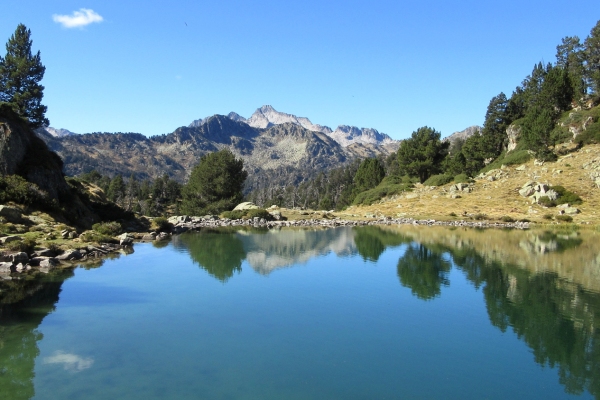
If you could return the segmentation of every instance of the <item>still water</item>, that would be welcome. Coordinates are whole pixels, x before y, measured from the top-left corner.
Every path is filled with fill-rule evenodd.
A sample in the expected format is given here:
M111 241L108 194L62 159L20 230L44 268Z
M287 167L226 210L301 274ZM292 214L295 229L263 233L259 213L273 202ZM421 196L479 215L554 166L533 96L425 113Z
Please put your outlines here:
M137 244L133 254L106 261L99 267L80 268L0 283L0 398L5 399L431 399L529 399L600 398L600 334L594 323L600 315L600 234L592 232L565 232L478 230L406 227L392 228L364 227L321 230L239 231L207 231L182 235L163 245Z

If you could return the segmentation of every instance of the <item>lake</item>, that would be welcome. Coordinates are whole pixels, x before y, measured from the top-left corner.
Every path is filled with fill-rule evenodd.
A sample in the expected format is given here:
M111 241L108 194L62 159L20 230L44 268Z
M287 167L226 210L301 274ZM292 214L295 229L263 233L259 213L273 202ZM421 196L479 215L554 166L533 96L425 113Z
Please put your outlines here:
M170 242L135 244L134 253L92 265L0 282L0 399L311 399L527 399L600 398L600 334L594 323L600 315L600 233L592 231L526 231L451 229L440 227L366 227L359 228L255 230L207 230L173 237Z

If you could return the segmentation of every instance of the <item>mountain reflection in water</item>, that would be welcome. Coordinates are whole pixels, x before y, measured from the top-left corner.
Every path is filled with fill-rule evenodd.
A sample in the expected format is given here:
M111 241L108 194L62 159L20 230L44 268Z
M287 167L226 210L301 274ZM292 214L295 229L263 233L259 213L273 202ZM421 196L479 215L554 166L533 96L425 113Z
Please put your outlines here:
M284 229L280 231L210 230L173 237L172 246L189 255L191 259L211 276L225 283L241 272L245 262L257 273L265 275L333 253L340 257L360 256L365 263L372 264L382 259L382 253L391 248L397 248L396 272L400 290L409 290L416 298L431 302L444 297L444 288L452 286L451 270L460 271L473 286L481 291L491 324L503 332L511 330L530 348L535 361L540 365L556 368L559 381L568 393L577 394L587 391L600 400L600 335L595 326L596 317L600 318L600 242L598 233L583 231L566 232L488 230L484 231L430 227L369 227L309 230ZM62 270L41 277L0 282L0 398L29 399L35 396L33 381L36 359L39 354L38 343L43 337L37 329L46 315L53 311L58 301L62 283L73 275L72 270ZM56 364L74 373L92 367L94 359L70 353L58 352L37 362Z

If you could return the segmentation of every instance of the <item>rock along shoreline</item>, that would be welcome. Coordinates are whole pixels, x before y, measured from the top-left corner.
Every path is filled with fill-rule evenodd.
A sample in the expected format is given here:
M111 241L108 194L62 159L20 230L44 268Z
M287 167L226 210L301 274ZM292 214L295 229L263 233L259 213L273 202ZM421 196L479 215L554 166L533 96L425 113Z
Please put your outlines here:
M118 253L123 254L133 253L133 242L145 242L167 240L172 236L181 234L186 232L230 227L247 227L271 229L280 229L288 227L311 228L331 228L349 226L406 225L480 228L527 229L531 226L529 222L512 222L508 223L481 221L469 221L461 220L453 221L421 220L410 218L402 218L382 217L378 219L366 220L348 220L337 218L302 219L286 221L268 221L263 218L258 218L233 220L216 216L193 217L189 216L175 216L168 219L172 226L168 231L159 232L137 233L124 233L118 237L119 244L107 243L95 246L91 245L83 246L77 249L66 250L61 255L47 249L38 250L30 254L23 252L0 254L0 279L12 279L11 275L32 272L48 273L55 268L68 268L105 258Z
M321 218L323 219L302 219L287 221L268 221L263 218L256 217L252 219L241 220L222 219L216 216L192 217L188 216L178 216L169 218L169 222L173 224L171 231L172 234L180 234L188 231L209 228L247 226L260 228L275 229L286 227L330 227L353 226L392 225L411 225L486 228L530 229L530 222L507 222L469 221L462 220L452 221L440 221L432 219L424 220L420 220L412 218L401 218L383 217L371 220L346 220L337 218L333 219Z

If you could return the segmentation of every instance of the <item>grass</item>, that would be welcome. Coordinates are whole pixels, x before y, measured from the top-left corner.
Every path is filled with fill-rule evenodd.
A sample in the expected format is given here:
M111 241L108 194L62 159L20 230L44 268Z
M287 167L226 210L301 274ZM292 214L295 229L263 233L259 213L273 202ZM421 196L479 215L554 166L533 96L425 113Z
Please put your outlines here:
M452 182L454 178L450 175L444 174L437 174L439 175L434 175L428 178L423 184L427 186L441 186L446 184Z
M518 165L523 164L529 161L531 157L530 153L526 150L516 150L509 153L503 153L495 160L482 169L479 173L484 173L494 169L499 169L503 165L509 166L512 165Z

